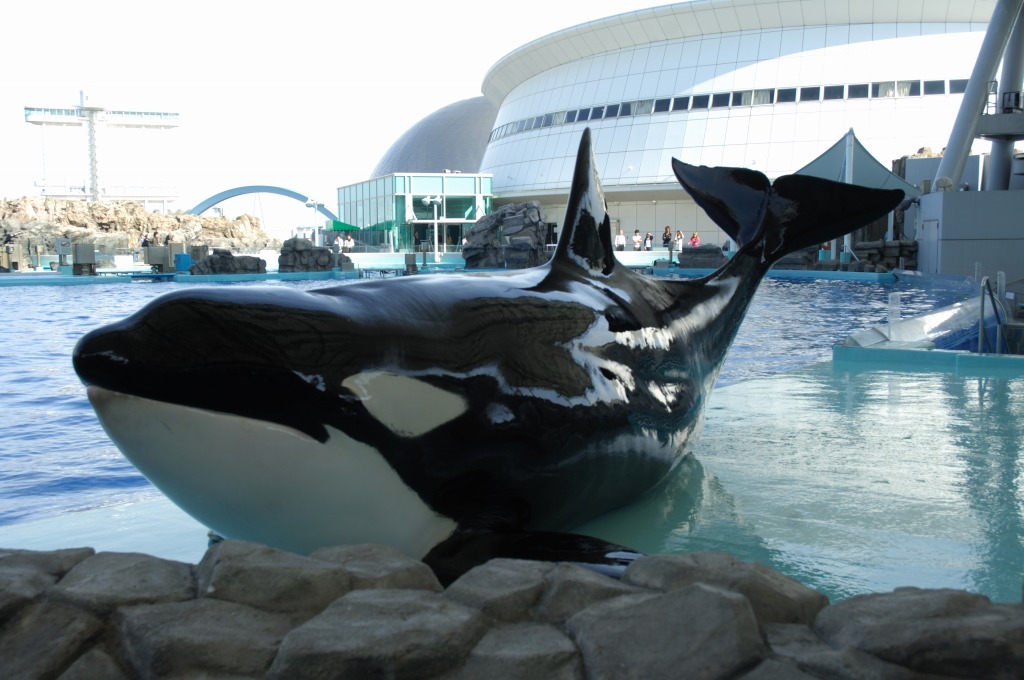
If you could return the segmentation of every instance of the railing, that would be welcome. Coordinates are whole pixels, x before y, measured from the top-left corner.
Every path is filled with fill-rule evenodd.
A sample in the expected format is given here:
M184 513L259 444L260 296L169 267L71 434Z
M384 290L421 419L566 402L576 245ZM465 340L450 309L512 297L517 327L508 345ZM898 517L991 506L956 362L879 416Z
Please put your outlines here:
M986 349L992 349L992 353L998 354L1002 353L1001 348L1004 344L1005 322L1000 313L1001 304L997 300L988 277L982 277L979 310L978 345L978 354L984 353ZM996 335L994 348L989 347L988 335L985 324L986 294L991 303L996 320Z

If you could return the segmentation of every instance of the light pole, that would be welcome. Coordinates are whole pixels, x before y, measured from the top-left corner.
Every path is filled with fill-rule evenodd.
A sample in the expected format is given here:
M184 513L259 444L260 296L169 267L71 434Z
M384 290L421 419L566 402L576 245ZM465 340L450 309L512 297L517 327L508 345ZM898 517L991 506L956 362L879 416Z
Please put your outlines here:
M313 209L314 215L312 238L313 246L317 245L316 241L317 221L317 213L320 207L323 207L323 204L317 202L313 199L306 199L305 206Z
M434 197L427 195L422 200L423 205L433 205L434 244L434 259L435 263L440 261L438 230L438 217L437 213L438 207L441 203L441 196L439 195Z

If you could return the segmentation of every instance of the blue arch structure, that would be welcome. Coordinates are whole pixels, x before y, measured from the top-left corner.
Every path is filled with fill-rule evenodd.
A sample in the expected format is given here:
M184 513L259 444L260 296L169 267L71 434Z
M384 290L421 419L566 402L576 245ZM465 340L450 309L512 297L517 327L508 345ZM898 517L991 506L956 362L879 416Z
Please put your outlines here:
M289 197L305 204L310 198L299 193L285 188L267 185L251 185L238 187L221 192L201 202L187 212L190 214L199 215L221 202L237 196L256 193L270 193ZM322 204L318 204L316 210L332 220L338 221L337 217Z

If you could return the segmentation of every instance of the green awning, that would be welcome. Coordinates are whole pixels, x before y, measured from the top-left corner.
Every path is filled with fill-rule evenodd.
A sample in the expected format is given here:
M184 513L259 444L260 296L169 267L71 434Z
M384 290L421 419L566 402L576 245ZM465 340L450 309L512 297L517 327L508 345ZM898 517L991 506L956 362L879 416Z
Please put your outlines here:
M361 229L359 227L336 220L331 220L331 226L332 230L337 231L358 231Z

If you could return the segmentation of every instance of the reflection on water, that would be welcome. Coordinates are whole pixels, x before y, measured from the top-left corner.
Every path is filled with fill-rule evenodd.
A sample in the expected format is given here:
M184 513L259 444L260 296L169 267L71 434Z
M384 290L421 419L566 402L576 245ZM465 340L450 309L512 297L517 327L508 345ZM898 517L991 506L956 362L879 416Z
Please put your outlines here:
M695 458L639 507L606 516L581 529L652 553L725 550L743 559L762 561L835 598L905 586L968 588L1000 601L1020 601L1024 563L1024 464L1021 460L1021 419L1024 415L1024 378L958 376L950 373L844 369L844 365L821 364L719 390L713 396L704 432L694 448Z

